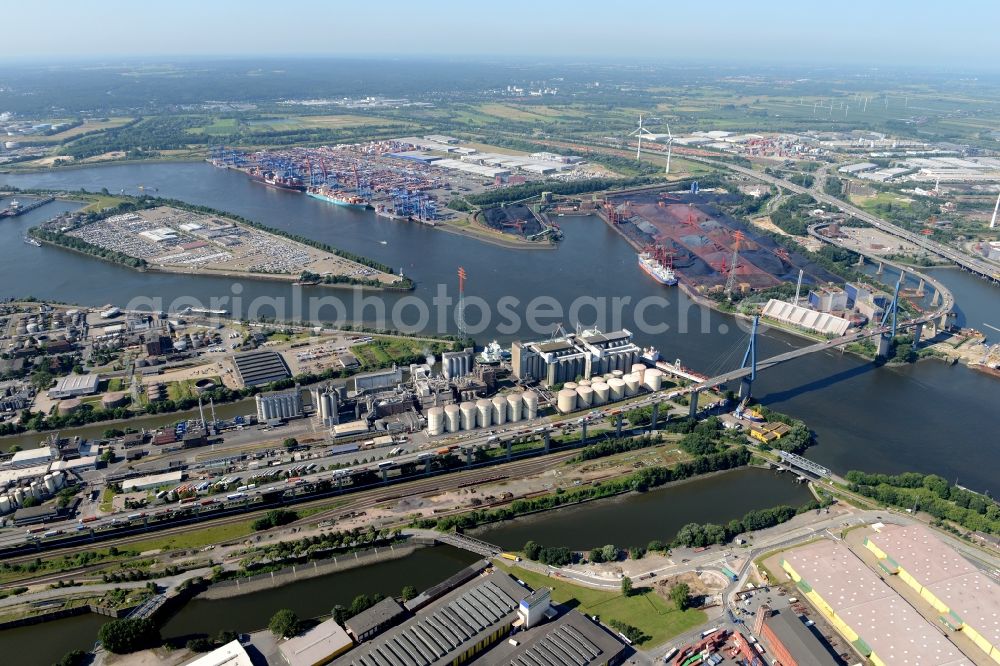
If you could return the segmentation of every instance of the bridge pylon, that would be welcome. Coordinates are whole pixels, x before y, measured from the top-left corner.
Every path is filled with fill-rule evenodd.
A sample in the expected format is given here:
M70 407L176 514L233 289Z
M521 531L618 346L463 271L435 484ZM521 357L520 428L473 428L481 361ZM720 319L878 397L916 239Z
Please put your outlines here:
M740 399L745 399L751 397L752 384L756 377L757 365L756 342L757 334L759 323L759 316L755 316L753 322L750 338L747 350L742 361L741 368L750 367L751 371L749 375L741 380L739 395Z
M884 313L881 322L881 326L885 327L891 323L889 330L884 332L879 336L877 358L884 359L887 357L890 350L892 340L896 337L897 330L898 316L899 294L901 284L904 278L904 274L902 272L895 286L893 298L889 306Z

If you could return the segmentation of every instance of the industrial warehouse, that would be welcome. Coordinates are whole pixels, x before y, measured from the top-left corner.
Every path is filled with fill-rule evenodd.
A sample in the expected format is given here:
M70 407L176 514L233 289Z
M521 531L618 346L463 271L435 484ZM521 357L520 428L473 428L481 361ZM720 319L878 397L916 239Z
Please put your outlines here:
M877 666L956 666L973 664L944 635L941 630L933 626L899 596L842 543L823 540L785 553L781 561L781 566L808 600L859 652Z
M494 570L484 561L468 568L408 603L404 610L395 603L386 611L372 609L348 622L348 633L354 630L359 646L333 662L334 666L382 666L388 664L407 664L411 666L441 666L460 663L507 664L514 666L613 666L621 662L626 647L603 627L576 611L552 606L549 589L531 590L504 572Z
M985 575L943 542L927 527L917 524L908 526L886 525L865 539L865 546L879 558L881 567L889 574L897 576L920 595L921 599L941 615L941 624L970 638L973 643L995 661L1000 662L1000 585Z
M546 341L529 343L515 342L511 348L513 374L521 381L538 381L547 387L581 378L589 380L596 375L602 375L616 371L623 372L631 368L643 351L632 342L632 333L626 329L606 334L594 329L576 334L570 333Z

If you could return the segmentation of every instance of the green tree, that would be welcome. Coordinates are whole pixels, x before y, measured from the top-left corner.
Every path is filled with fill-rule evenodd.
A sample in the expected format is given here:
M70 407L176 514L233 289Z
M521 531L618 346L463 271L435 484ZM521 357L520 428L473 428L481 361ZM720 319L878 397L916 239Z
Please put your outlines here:
M633 584L631 578L626 576L621 579L621 591L623 596L628 597L632 595L633 589Z
M691 602L689 586L685 583L678 583L670 589L669 595L678 610L683 611L690 607Z
M402 587L401 596L404 602L412 599L416 597L418 593L415 587L410 585Z
M612 544L609 544L602 547L602 554L605 561L612 562L617 561L619 557L619 551L618 547Z
M53 666L81 666L87 661L87 653L81 650L73 650L67 653Z
M343 606L337 603L331 611L331 618L338 624L343 625L350 616L349 611Z
M99 631L98 637L105 649L117 654L123 654L157 646L161 641L159 632L155 624L149 618L127 618L109 621L103 625Z
M541 550L541 546L531 539L523 546L523 551L526 557L531 560L537 560Z
M283 440L283 446L289 450L293 449L298 446L299 443L297 439L293 437L289 437Z
M295 636L300 630L300 621L297 615L291 609L281 609L274 614L270 620L268 626L269 630L276 636L287 638Z

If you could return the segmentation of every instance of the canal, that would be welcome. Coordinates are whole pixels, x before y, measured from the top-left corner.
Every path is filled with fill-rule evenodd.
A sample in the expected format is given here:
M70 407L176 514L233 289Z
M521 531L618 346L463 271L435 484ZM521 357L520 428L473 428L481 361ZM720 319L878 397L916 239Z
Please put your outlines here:
M545 320L545 334L529 333L526 326L506 329L496 313L477 337L481 342L545 336L561 321L568 329L576 324L631 328L639 344L656 346L668 360L679 358L688 366L707 373L734 368L742 357L747 332L732 318L695 305L675 288L661 288L640 272L632 248L596 217L559 218L566 237L555 251L519 251L487 244L470 238L329 205L308 197L259 186L240 174L214 168L205 163L151 163L108 166L0 176L0 184L70 190L134 190L136 182L157 187L159 195L229 211L371 257L400 269L418 282L413 294L387 294L380 299L388 309L412 296L430 304L442 285L455 297L455 272L460 264L468 269L466 320L472 328L480 321L474 298L496 305L503 297L516 299L521 307L538 295L565 306L582 294L609 305L613 299L628 299L616 320L612 304L603 313L591 307ZM1000 478L992 472L1000 465L1000 445L996 444L996 378L933 361L905 367L877 368L852 356L835 351L815 354L760 373L753 392L766 405L806 421L816 432L818 444L807 455L839 472L858 467L877 472L932 471L976 490L1000 493ZM76 302L96 306L111 302L122 306L137 297L172 299L191 296L201 299L233 297L235 284L229 278L135 272L51 247L35 248L20 241L26 229L58 211L54 203L0 225L0 278L5 293ZM956 293L961 320L998 337L985 323L1000 328L1000 292L957 270L934 271ZM246 280L239 288L244 303L265 297L280 307L291 304L295 288L286 284ZM759 358L804 345L804 341L772 328L763 332L758 344ZM645 321L668 326L663 332L648 332L635 321L635 306L642 298L666 294L671 304L645 311ZM304 287L301 295L351 298L351 291ZM367 321L375 319L378 307L370 304L349 317ZM449 332L457 330L453 319L443 318ZM436 316L423 328L436 328ZM59 270L38 270L47 264Z
M683 525L694 522L724 524L752 510L769 508L783 504L798 507L814 499L806 485L794 483L792 475L755 468L746 468L712 475L695 481L679 483L644 493L631 493L617 498L587 503L490 525L476 531L475 536L509 550L520 550L529 539L548 546L563 546L582 551L609 544L624 548L644 546L655 539L669 543Z

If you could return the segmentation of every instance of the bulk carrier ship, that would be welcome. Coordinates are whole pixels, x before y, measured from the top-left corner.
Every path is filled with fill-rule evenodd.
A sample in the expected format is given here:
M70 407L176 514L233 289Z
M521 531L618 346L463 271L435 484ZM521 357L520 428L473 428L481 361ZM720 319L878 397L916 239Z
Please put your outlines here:
M672 268L666 265L663 248L659 247L653 249L648 249L638 255L638 262L641 269L648 275L661 284L668 286L672 286L677 284L677 278Z

